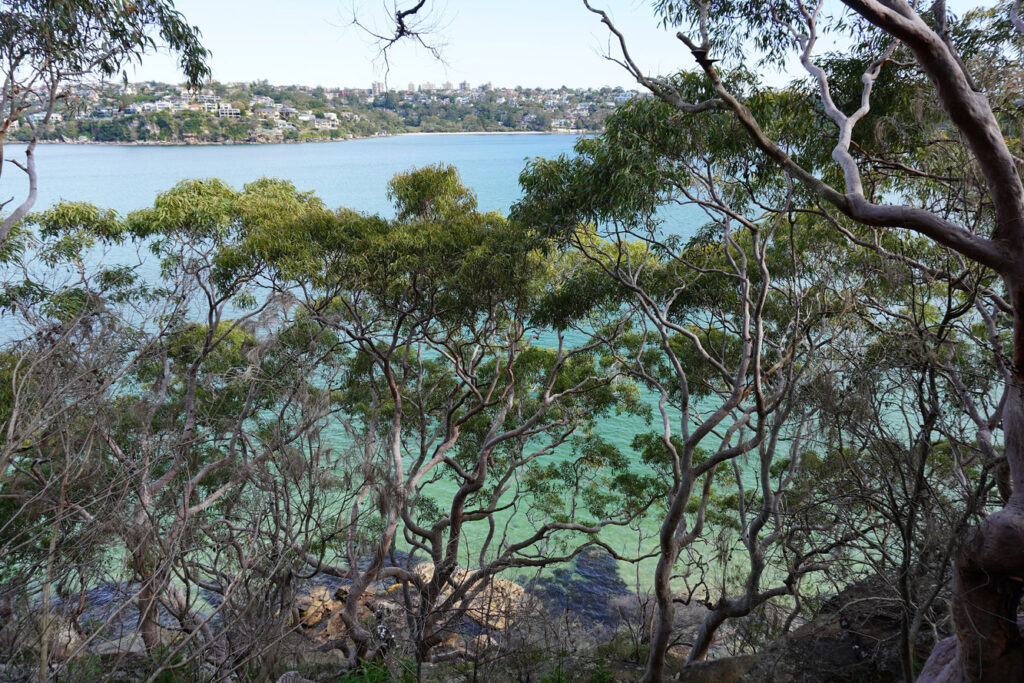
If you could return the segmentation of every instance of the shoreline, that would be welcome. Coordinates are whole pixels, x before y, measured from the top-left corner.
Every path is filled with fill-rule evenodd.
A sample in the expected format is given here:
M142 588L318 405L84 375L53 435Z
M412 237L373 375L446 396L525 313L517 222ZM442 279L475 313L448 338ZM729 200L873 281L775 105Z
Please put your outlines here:
M549 131L445 131L422 132L416 131L334 139L330 138L321 138L301 140L259 141L248 140L216 141L146 141L114 142L90 140L38 140L37 145L85 145L108 146L139 147L225 146L248 145L254 146L267 145L324 143L340 143L361 140L409 136L458 136L481 135L576 135L599 134L604 131L549 130ZM28 145L27 142L13 141L6 146Z

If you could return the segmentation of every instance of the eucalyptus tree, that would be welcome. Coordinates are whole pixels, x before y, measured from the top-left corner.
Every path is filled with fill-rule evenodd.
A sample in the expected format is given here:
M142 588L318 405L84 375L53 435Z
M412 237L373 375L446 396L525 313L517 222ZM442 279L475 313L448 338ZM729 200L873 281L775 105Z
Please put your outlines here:
M73 97L72 89L94 77L109 78L162 44L180 55L180 66L189 86L198 86L210 73L206 61L210 53L200 44L198 28L189 25L170 0L141 0L129 3L109 0L7 0L0 11L0 70L3 80L0 90L0 178L3 172L3 136L14 126L25 125L32 131L23 162L6 159L27 175L29 193L5 215L0 226L0 244L6 241L9 232L32 208L37 197L38 181L34 155L39 129L49 123L59 103ZM0 201L0 211L13 201L14 197Z
M534 319L539 300L559 275L538 237L513 229L499 213L478 213L474 195L463 186L454 168L438 165L395 176L388 188L397 213L393 221L339 210L333 220L296 221L290 238L305 246L299 255L280 261L288 289L300 292L308 317L342 344L344 372L330 388L352 454L343 474L353 497L314 545L303 549L312 567L349 579L334 643L347 650L352 666L377 655L383 645L359 618L361 599L376 580L394 580L400 583L417 662L427 661L434 647L447 639L467 612L477 610L497 574L514 568L537 568L571 559L579 550L601 541L602 528L630 524L649 503L653 481L630 472L621 453L591 433L597 420L610 410L637 409L635 389L601 364L599 345L590 339L573 345L561 334L541 338L545 328ZM407 550L407 559L387 560L397 545ZM496 607L500 624L510 606Z
M997 304L980 292L994 283L991 273L972 284L968 293L950 286L949 281L892 258L880 258L876 251L851 248L845 269L833 271L827 287L853 293L840 331L818 357L822 370L804 397L819 407L821 428L810 456L803 459L794 493L803 503L790 511L818 536L842 539L842 560L829 572L828 580L838 591L857 581L881 592L869 597L898 605L899 630L885 647L896 645L904 680L914 680L930 647L953 630L949 609L951 562L969 525L1007 490L1005 464L993 459L975 439L975 425L968 413L990 414L998 400L999 367L994 363L986 319ZM917 265L941 268L948 262L945 250L912 235L886 235L884 250L912 255Z
M275 272L238 249L250 231L309 213L324 213L319 201L282 182L259 181L238 192L217 181L186 181L158 197L153 207L122 218L89 206L63 204L30 218L40 242L19 256L24 280L6 283L3 300L11 322L24 325L28 335L5 348L3 500L10 514L3 522L4 556L15 559L3 587L30 600L41 589L45 600L50 584L79 586L82 600L98 578L123 587L138 607L137 635L149 651L165 641L159 611L167 613L183 635L155 666L192 661L227 677L237 669L261 671L267 651L286 630L293 570L306 566L292 544L309 519L294 519L290 536L273 535L277 516L292 513L291 499L302 481L315 478L297 494L316 503L308 489L324 483L313 476L330 456L319 435L330 403L311 380L324 349L291 315L287 302L272 296ZM143 245L151 255L138 264L89 269L85 252L99 242ZM242 619L265 628L247 633ZM70 280L50 275L70 267ZM218 596L203 606L197 593ZM44 575L31 576L41 561L47 567Z
M646 465L666 483L654 581L656 604L646 678L660 681L673 634L675 602L702 601L710 610L692 646L689 661L704 659L718 628L728 619L747 615L778 596L799 596L801 578L828 565L836 547L787 523L802 452L817 432L814 407L802 394L820 368L815 361L844 305L844 295L821 287L825 275L811 264L839 264L845 255L845 243L816 234L819 224L800 215L800 199L789 177L753 160L741 147L728 117L721 114L701 127L680 127L668 106L649 100L616 112L601 138L577 142L576 156L534 162L520 178L527 196L515 207L514 220L557 237L581 260L579 273L550 306L551 324L566 327L577 310L599 305L628 311L629 333L608 341L609 353L623 370L655 394L659 431L636 437ZM743 553L742 578L734 586L713 578L708 571L716 547L708 539L731 538L721 556ZM678 219L658 212L679 204L707 221L698 231L691 226L678 226ZM689 240L678 235L680 227L692 227Z
M988 516L971 531L956 559L954 608L958 639L943 645L927 675L975 680L1019 680L1024 674L1024 640L1016 623L1021 594L1024 475L1024 277L1020 270L1024 248L1024 190L1018 168L1020 156L1015 82L1019 83L1019 48L1023 27L1017 3L971 12L961 20L949 15L943 0L924 7L899 0L845 0L840 4L773 1L747 3L661 1L654 6L664 25L678 28L677 37L695 60L702 89L680 88L676 80L648 75L629 53L627 39L601 9L584 2L609 28L618 43L615 58L644 88L678 112L680 126L702 126L709 117L728 112L763 158L791 176L839 226L871 244L888 230L908 229L950 250L947 279L959 288L962 274L985 268L999 274L1005 290L996 323L1002 329L1012 317L1013 334L998 351L1006 397L993 412L975 419L977 438L993 460L1005 458L1014 492L1004 507ZM784 65L789 59L799 63L807 78L789 91L803 96L801 108L762 108L768 89L755 81L738 81L730 75ZM828 53L838 39L850 48ZM991 444L1001 438L1005 448L1000 455Z

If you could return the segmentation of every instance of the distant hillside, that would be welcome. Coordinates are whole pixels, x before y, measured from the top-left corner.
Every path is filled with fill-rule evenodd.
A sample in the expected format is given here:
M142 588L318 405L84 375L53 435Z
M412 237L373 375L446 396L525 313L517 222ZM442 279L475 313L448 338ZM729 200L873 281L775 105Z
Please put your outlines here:
M638 94L613 87L598 90L471 87L463 86L397 91L384 89L378 82L371 90L310 88L302 86L280 87L260 82L245 84L212 84L199 92L159 83L80 88L70 96L40 133L41 141L127 143L199 143L274 142L341 139L408 132L505 132L600 131L609 113ZM29 139L28 126L13 126L11 140Z

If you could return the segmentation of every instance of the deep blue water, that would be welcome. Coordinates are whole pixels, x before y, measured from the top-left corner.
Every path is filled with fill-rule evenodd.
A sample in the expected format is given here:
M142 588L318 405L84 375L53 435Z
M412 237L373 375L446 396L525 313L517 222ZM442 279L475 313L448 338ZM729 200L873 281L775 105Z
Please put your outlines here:
M520 134L429 135L423 134L321 143L259 145L185 146L38 145L39 195L34 210L44 209L58 200L86 201L122 212L149 206L157 194L185 178L219 178L238 188L263 176L290 179L300 190L313 190L332 209L343 206L363 212L393 215L385 185L395 173L440 162L457 166L465 184L477 193L480 209L506 211L521 194L517 179L529 158L552 158L572 151L576 135ZM690 234L705 218L694 210L675 209L663 213L668 233ZM21 199L27 192L26 176L9 164L0 178L0 197ZM22 158L23 145L6 145L5 157Z
M520 194L517 179L528 158L552 157L571 151L576 135L409 135L338 142L265 145L175 146L38 145L39 197L35 209L43 209L60 199L92 202L121 212L150 205L157 194L185 178L220 178L237 187L263 176L290 179L300 190L313 190L331 207L343 206L369 213L392 214L385 194L387 181L397 172L440 162L458 166L465 183L477 193L481 209L505 211ZM24 175L9 165L0 181L0 195L22 197L28 189ZM5 150L8 156L20 157L22 147L10 144Z

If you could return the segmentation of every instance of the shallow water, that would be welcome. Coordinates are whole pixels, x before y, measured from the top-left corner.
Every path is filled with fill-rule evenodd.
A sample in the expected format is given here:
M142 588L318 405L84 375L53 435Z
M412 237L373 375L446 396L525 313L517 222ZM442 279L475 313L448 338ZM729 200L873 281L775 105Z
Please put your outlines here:
M202 146L167 146L40 145L37 149L40 191L35 209L41 211L59 199L90 202L122 212L149 206L157 195L185 177L220 178L237 187L267 175L288 179L301 190L312 190L331 207L345 206L366 213L394 214L386 195L386 183L395 173L441 161L458 167L465 184L477 193L480 209L505 212L521 194L517 180L528 159L540 157L552 158L572 151L575 135L411 135L340 142L270 145ZM576 565L584 583L560 588L556 580L545 585L553 600L595 602L583 611L598 613L594 596L620 589L609 584L608 565L589 558ZM602 418L597 433L627 453L633 453L630 445L636 432L650 428L635 417L610 415ZM683 235L692 234L705 218L691 211L676 209L664 214L666 232ZM637 552L636 534L629 529L613 529L605 536L611 544L624 552ZM8 170L0 179L0 196L21 196L24 178ZM649 548L658 525L652 520L645 527ZM635 581L635 568L621 567L621 575ZM11 156L19 155L20 147L10 144L5 151ZM523 533L533 527L525 521L520 526ZM467 547L472 548L474 539L470 528ZM648 574L651 563L646 563L642 573ZM119 255L111 253L107 260L116 260ZM125 256L131 262L135 253Z

